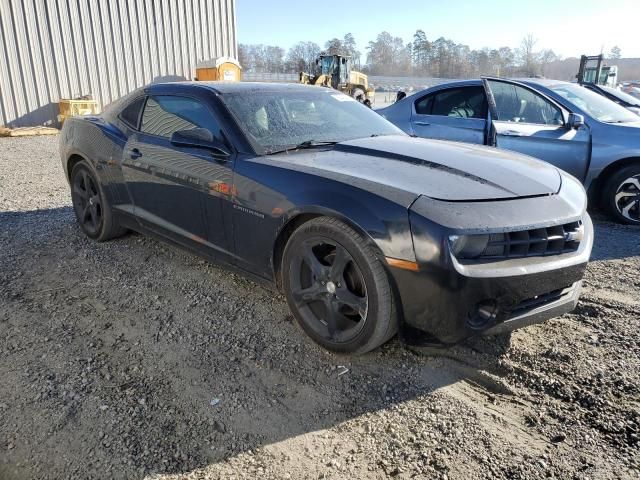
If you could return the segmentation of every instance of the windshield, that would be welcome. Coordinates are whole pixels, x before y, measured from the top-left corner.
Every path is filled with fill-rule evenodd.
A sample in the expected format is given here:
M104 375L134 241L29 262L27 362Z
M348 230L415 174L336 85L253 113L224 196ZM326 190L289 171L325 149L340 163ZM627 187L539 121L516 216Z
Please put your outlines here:
M224 94L220 97L236 119L240 127L252 143L259 154L265 154L278 150L294 146L309 140L316 142L336 142L378 135L404 135L402 131L373 111L350 97L334 90L320 87L310 87L303 89L275 91L263 91L258 94L250 94L238 92Z
M611 95L616 97L625 102L631 105L640 107L640 100L620 90L611 87L605 86L600 86L603 90Z
M321 73L325 75L332 75L334 71L335 67L335 57L331 56L326 56L321 58Z
M603 96L589 90L581 85L565 83L549 87L553 91L599 121L607 123L617 123L638 122L638 116Z

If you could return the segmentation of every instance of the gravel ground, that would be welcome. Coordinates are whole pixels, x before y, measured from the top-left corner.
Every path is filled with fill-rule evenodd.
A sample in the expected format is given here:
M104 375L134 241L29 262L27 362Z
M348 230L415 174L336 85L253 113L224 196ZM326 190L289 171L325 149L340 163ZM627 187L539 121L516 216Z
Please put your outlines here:
M616 225L597 217L595 254L587 272L584 295L575 313L515 332L507 352L486 341L472 342L434 358L410 351L395 340L370 354L354 358L330 354L313 345L296 329L283 297L171 246L134 234L100 245L87 240L76 227L57 152L57 137L0 138L0 338L0 478L142 478L162 480L189 478L359 479L402 478L468 479L485 478L534 479L538 478L585 479L639 478L640 374L640 230Z

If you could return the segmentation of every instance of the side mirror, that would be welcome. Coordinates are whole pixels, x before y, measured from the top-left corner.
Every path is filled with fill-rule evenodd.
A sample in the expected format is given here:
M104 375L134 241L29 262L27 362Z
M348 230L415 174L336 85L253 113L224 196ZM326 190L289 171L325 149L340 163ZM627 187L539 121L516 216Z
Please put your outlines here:
M567 126L568 128L573 129L577 129L581 127L585 124L583 115L573 113L569 113L568 117Z
M174 132L170 139L171 143L177 146L182 146L186 147L207 149L211 151L213 155L220 157L229 157L231 154L227 146L220 140L215 137L208 129L202 128L195 128L193 129L182 130Z

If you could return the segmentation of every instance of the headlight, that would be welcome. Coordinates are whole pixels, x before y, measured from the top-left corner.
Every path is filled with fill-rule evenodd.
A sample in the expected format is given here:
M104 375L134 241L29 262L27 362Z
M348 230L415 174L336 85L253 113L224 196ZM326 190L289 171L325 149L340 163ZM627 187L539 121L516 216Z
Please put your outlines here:
M488 245L490 236L481 234L477 235L453 235L449 236L449 239L451 250L455 257L461 259L471 259L479 257L484 252Z

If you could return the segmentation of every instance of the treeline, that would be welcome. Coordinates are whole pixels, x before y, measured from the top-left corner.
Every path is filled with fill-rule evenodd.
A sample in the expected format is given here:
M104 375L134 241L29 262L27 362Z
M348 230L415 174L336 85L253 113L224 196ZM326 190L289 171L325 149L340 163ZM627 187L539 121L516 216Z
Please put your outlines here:
M378 34L375 40L368 43L364 53L365 63L361 65L362 52L358 50L354 36L349 33L340 38L333 38L327 41L323 47L312 41L300 42L286 50L277 46L239 44L239 60L245 71L257 73L296 73L300 71L314 72L316 58L322 53L350 55L359 69L369 74L401 76L424 76L446 78L464 78L482 75L511 76L526 76L547 75L550 64L557 64L560 59L551 49L537 49L537 41L531 34L524 37L517 48L510 47L471 49L468 45L460 44L443 37L431 40L423 30L417 30L411 42L405 43L401 37L395 37L386 31ZM621 54L619 47L613 47L608 58L620 58Z

